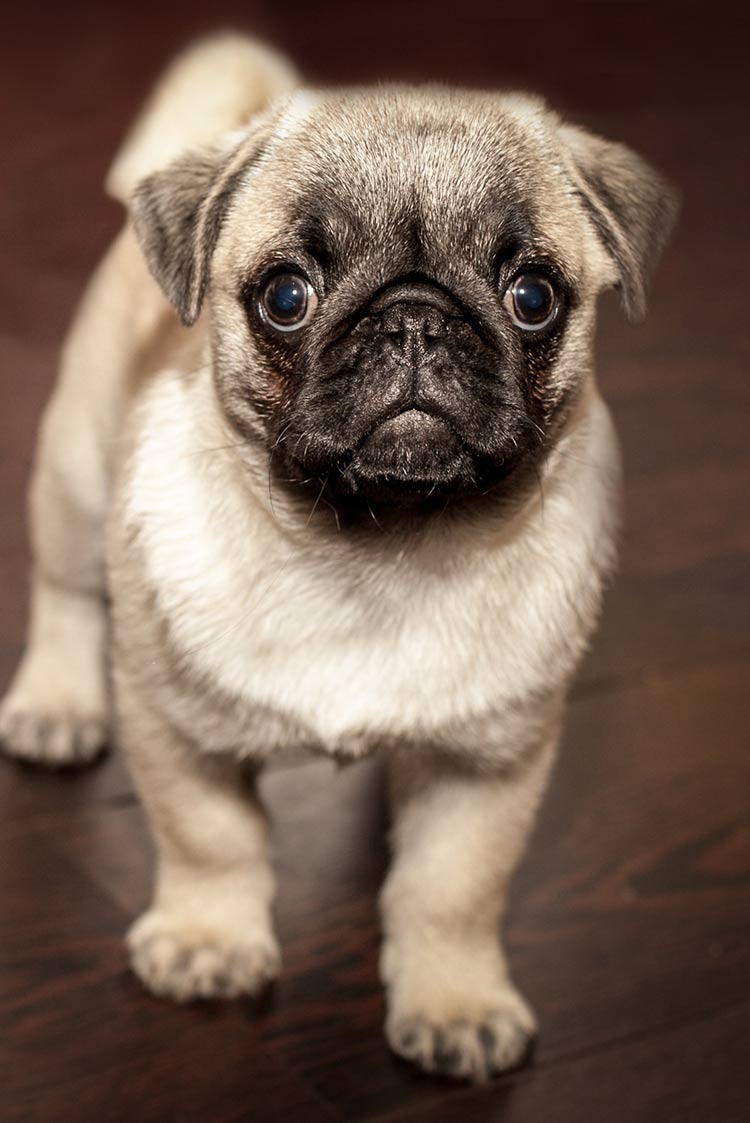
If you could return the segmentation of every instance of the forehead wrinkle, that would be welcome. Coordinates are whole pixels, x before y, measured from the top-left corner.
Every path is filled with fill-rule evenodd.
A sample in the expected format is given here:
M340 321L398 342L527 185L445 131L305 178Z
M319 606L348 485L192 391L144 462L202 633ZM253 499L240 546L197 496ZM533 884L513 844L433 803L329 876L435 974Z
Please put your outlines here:
M350 120L355 111L347 107L332 119L323 119L316 134L313 171L333 191L347 196L352 209L367 217L380 216L408 196L418 200L424 212L436 209L480 212L483 203L498 185L498 180L513 184L518 169L510 167L518 155L504 141L509 128L501 128L497 120L468 123L450 112L443 114L441 105L432 108L429 119L408 105L398 114L376 104L363 110L361 120Z
M309 231L326 243L342 267L346 258L418 245L433 253L460 253L489 260L503 242L518 239L531 244L543 240L547 246L569 251L567 230L556 236L566 201L548 156L546 112L540 105L501 96L385 88L348 94L318 96L306 113L304 129L295 129L284 154L291 184L303 184L302 192L287 210L299 224L312 215Z
M326 207L316 196L304 196L292 204L291 236L314 258L325 268L340 266L350 257L361 238L361 232L355 220L335 200Z

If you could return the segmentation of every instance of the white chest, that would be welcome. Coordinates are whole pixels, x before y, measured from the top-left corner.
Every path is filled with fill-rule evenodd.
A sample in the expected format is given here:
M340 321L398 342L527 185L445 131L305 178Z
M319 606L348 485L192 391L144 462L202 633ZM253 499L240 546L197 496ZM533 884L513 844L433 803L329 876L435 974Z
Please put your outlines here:
M280 530L270 513L240 483L230 461L202 453L216 437L197 429L183 386L168 381L152 397L127 481L126 518L140 531L146 578L181 652L227 697L290 715L328 744L361 734L400 735L406 730L425 732L481 714L565 680L576 662L596 615L602 572L609 558L608 470L584 488L550 486L542 511L530 516L519 533L476 536L476 530L436 535L421 549L402 554L373 537L372 553L356 553L334 535L323 551L310 529L294 537Z

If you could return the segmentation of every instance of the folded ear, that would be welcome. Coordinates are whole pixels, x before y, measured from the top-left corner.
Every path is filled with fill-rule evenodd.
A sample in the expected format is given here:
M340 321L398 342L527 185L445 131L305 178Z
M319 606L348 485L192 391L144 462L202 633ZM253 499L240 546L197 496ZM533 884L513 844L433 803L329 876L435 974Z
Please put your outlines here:
M678 195L649 164L624 145L607 141L578 127L563 124L559 130L568 158L568 172L601 240L615 265L624 308L629 318L638 319L645 314L647 282L674 225L678 208Z
M211 259L223 224L235 193L253 163L259 158L263 145L261 139L237 141L236 134L233 141L189 152L143 180L135 190L129 208L137 239L152 273L186 325L192 325L198 318L208 283Z

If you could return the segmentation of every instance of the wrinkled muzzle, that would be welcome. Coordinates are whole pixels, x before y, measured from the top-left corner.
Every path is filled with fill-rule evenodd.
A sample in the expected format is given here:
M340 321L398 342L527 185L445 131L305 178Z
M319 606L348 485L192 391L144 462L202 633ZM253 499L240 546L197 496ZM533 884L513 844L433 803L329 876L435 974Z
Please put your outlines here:
M286 445L296 472L326 482L328 491L378 500L403 501L482 487L508 468L511 450L509 423L523 406L515 381L502 373L502 361L497 346L489 343L458 301L436 285L407 283L390 286L345 330L333 336L303 380L289 409Z

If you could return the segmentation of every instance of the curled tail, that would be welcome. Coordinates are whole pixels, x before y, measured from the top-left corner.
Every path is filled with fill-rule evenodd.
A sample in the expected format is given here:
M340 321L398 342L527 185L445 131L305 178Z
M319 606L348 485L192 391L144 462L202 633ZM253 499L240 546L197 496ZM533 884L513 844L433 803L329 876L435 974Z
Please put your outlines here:
M201 40L178 56L167 69L135 122L116 156L105 181L106 191L124 204L128 201L136 185L146 176L164 166L186 149L210 143L223 133L239 127L276 96L294 87L299 80L291 64L267 47L246 36L228 33Z

